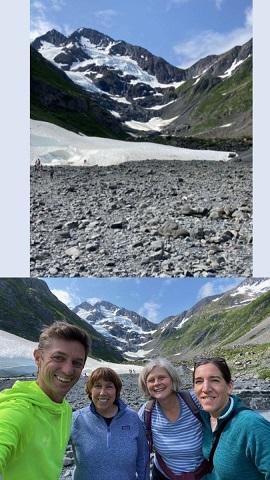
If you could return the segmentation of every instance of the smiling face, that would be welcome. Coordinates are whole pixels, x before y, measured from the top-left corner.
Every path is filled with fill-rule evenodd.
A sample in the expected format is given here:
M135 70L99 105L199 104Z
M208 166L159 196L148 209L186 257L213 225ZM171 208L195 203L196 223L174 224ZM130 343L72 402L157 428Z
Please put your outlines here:
M165 368L156 366L151 371L147 377L146 382L147 388L150 396L160 401L167 399L171 395L173 391L173 383L171 378L169 374Z
M194 389L198 399L200 402L203 409L208 412L214 417L218 417L229 401L229 396L232 391L232 382L227 383L223 377L221 372L217 366L212 363L207 363L197 367L194 373Z
M95 381L91 389L91 398L93 402L98 413L100 413L102 416L109 417L113 416L115 413L115 405L114 403L116 399L116 388L113 382L100 378Z
M35 361L38 367L38 375L37 382L41 389L54 401L58 403L62 402L65 396L75 383L79 380L85 361L85 348L81 343L75 340L68 341L63 339L57 339L55 338L50 341L48 346L42 350L38 349L34 351L34 355Z

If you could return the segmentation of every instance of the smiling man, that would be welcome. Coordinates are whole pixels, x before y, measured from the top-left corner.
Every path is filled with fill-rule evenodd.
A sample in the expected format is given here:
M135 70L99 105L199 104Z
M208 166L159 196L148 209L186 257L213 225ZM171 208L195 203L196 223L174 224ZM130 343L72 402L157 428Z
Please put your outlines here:
M43 480L58 480L61 470L65 451L70 434L72 410L64 398L67 393L79 379L86 360L89 348L89 340L87 334L78 327L62 322L55 322L49 327L44 329L40 336L38 348L34 352L34 357L38 370L37 381L17 381L11 389L5 390L0 393L0 480L35 480L39 477Z

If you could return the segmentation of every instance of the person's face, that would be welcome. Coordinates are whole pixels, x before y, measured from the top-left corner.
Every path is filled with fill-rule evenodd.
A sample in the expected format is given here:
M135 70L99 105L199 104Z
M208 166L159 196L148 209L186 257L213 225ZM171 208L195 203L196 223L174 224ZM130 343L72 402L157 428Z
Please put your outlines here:
M114 407L114 403L116 399L116 388L113 382L102 379L98 379L92 386L91 393L92 400L98 413L104 416L109 416L113 411Z
M82 344L76 340L52 339L47 347L43 350L38 349L34 351L34 355L35 361L38 367L38 373L37 382L41 389L54 401L58 403L62 402L65 396L75 383L79 380L85 361L85 350Z
M146 381L147 388L150 396L158 400L163 400L169 397L173 390L172 380L169 374L166 369L162 367L156 366L151 371L148 375Z
M232 391L232 382L228 383L224 380L221 372L217 366L211 363L206 363L208 364L201 365L196 368L194 376L194 389L198 399L202 407L205 411L209 412L211 416L218 417L229 401L229 396Z

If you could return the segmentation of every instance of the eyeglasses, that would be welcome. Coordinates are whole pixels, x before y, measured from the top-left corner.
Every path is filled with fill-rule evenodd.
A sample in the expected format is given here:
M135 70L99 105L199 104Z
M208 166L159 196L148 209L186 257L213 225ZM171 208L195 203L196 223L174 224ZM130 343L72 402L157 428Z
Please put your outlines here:
M221 357L202 357L198 359L195 359L194 362L194 369L201 365L208 363L212 363L223 364L227 366L227 362L226 362L225 358Z

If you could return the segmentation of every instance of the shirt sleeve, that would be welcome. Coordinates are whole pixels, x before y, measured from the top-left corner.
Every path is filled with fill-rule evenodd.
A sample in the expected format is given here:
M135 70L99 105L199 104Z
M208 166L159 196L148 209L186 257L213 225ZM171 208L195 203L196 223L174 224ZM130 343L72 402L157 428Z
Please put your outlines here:
M260 415L256 413L252 412L252 416L250 413L250 420L248 432L247 437L247 445L246 449L247 455L250 460L256 467L259 472L264 475L265 480L270 480L270 450L269 446L270 434L270 422Z
M24 405L22 402L13 401L8 402L8 405L1 405L0 412L0 474L3 474L7 464L16 451L22 439L23 433L29 431L29 414L31 407L29 404Z
M150 460L150 454L148 444L144 427L140 419L137 416L136 420L138 424L139 433L137 440L137 460L136 464L137 464L136 468L137 470L138 480L150 480L150 468L149 464Z

